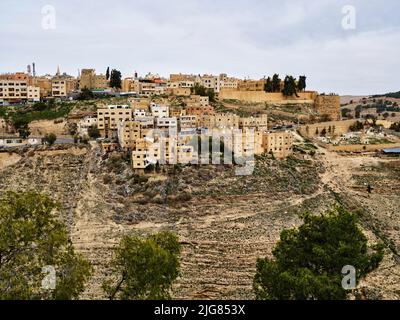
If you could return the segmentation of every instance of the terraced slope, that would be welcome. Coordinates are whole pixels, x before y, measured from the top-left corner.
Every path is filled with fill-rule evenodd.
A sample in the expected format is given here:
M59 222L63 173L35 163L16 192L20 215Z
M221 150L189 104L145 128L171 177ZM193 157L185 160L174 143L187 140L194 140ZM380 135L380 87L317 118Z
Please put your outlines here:
M387 187L400 182L386 173L392 170L385 167L375 171L365 171L369 165L377 169L382 161L378 159L352 159L321 152L314 161L306 161L295 157L283 162L259 157L253 176L235 177L233 168L207 166L178 168L169 174L154 175L149 179L133 175L126 160L119 157L104 158L96 145L90 148L28 152L21 155L21 160L0 170L0 194L8 189L19 190L36 189L49 194L59 201L64 209L63 217L69 225L73 243L78 251L83 253L94 264L95 272L82 298L105 298L100 285L107 276L107 268L112 255L112 250L123 234L130 232L142 234L163 230L172 230L178 233L183 244L181 276L174 288L174 297L186 299L253 299L252 284L256 258L260 256L269 256L282 229L299 225L298 213L308 209L314 212L321 212L340 198L344 202L351 202L356 208L364 208L363 225L371 240L384 239L392 248L381 268L363 283L358 296L365 298L399 298L398 261L394 252L399 245L398 223L400 219L396 205L400 201L397 187L397 193ZM381 182L381 192L368 196L362 188L365 177Z

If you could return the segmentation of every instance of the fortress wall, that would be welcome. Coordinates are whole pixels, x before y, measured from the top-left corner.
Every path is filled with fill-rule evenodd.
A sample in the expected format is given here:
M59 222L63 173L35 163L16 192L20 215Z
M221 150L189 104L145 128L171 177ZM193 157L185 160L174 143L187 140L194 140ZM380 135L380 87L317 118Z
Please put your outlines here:
M317 128L319 133L324 129L328 132L330 126L331 128L331 132L332 130L335 135L341 135L345 133L349 132L350 126L351 126L357 121L355 120L347 120L343 121L334 121L318 123L305 125L300 127L299 131L302 136L311 137L309 138L319 136L316 134Z
M333 121L341 119L340 118L340 97L337 95L319 95L316 97L315 104L315 108L317 112L321 115L328 115Z
M304 102L313 102L317 96L317 93L313 91L300 92L298 93L299 97L286 97L281 93L267 93L263 91L248 91L226 90L222 89L219 95L219 99L232 100L237 100L256 103L271 102L281 103L284 104Z

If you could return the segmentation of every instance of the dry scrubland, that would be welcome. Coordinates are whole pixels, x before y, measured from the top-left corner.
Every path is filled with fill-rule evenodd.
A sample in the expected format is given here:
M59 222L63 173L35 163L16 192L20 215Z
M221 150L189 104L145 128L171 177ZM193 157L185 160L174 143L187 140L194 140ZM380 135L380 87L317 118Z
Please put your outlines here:
M174 297L189 299L197 298L236 299L252 299L252 278L255 271L255 261L258 256L269 256L282 229L297 226L301 222L297 214L307 210L319 213L337 200L360 212L364 229L371 241L384 240L389 248L383 264L364 281L357 295L366 298L400 298L399 236L400 162L361 157L343 157L321 149L314 160L306 161L292 157L282 162L260 157L253 176L235 177L233 168L204 166L200 167L185 167L147 179L133 175L126 160L118 156L104 157L97 146L51 150L40 147L36 150L17 154L2 153L0 169L0 194L7 189L18 190L35 189L49 194L60 202L64 209L62 218L68 223L75 247L89 258L95 266L95 272L82 298L105 298L101 289L101 282L107 275L107 266L112 254L112 249L124 233L131 232L142 234L162 230L171 230L178 233L183 244L182 263L182 274L174 289ZM376 188L371 196L365 193L365 183L370 183Z

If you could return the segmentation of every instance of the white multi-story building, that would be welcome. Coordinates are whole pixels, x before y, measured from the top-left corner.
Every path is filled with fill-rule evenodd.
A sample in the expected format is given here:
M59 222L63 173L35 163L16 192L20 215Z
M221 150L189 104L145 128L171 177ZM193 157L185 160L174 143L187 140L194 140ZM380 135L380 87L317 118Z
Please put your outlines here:
M86 116L77 122L77 133L82 136L88 135L88 129L92 126L97 126L97 116L95 115L88 115L90 116Z
M147 113L145 109L136 109L133 111L133 115L136 119L136 117L146 117L147 115Z
M168 106L160 105L153 103L151 103L150 108L152 116L156 118L168 118L169 116L169 108Z
M28 97L28 101L33 102L40 102L40 89L39 87L29 86L27 88Z
M171 117L173 118L157 118L156 121L156 127L160 129L166 129L173 128L177 128L178 124L177 118L175 117Z
M219 79L217 76L209 75L205 75L201 76L198 76L196 80L196 82L202 86L206 87L204 88L213 89L217 94L220 90L220 84Z

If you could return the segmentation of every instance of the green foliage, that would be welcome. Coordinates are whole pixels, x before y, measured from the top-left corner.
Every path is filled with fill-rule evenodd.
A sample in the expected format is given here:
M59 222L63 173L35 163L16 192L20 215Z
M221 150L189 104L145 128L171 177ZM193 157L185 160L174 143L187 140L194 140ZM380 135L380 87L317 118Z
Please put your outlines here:
M299 79L297 86L298 91L304 91L306 88L306 76L300 76Z
M385 97L400 99L400 91L396 92L388 93L381 95L375 95L373 96L374 98Z
M400 132L400 122L396 122L398 123L393 123L390 128L392 130L397 131L395 132Z
M115 69L114 68L111 72L110 77L110 87L115 88L121 88L122 86L122 77L121 72Z
M53 133L49 133L51 134L46 134L42 139L42 144L53 145L57 139L57 136Z
M358 105L357 107L356 105L355 112L355 118L360 118L362 109L363 109L363 106L362 105Z
M308 213L303 216L304 224L297 228L282 231L280 240L273 251L274 260L258 258L257 263L257 270L254 280L254 288L257 299L298 299L302 300L309 299L346 299L347 292L342 286L342 268L347 265L355 266L357 282L378 266L383 257L383 249L382 245L367 247L367 239L358 226L358 218L340 206L319 216L314 216Z
M341 111L341 114L342 118L349 118L347 117L351 116L351 110L347 108L343 108Z
M45 109L42 107L38 108L41 110L34 110L36 108L20 109L10 114L13 125L20 123L29 123L33 121L44 120L53 120L58 118L62 118L69 114L72 109L71 105L63 103L64 104L57 105L49 103Z
M114 279L104 282L103 287L109 298L126 300L130 299L141 300L152 299L150 300L170 299L170 291L173 281L179 276L179 255L181 250L178 238L175 234L168 232L162 232L160 233L143 238L135 236L125 236L121 241L118 248L116 250L114 259L111 265Z
M287 97L289 96L293 96L294 95L298 97L297 93L297 89L296 80L293 76L286 76L284 82L284 87L282 91L283 95Z
M43 111L47 109L49 105L44 102L38 102L32 105L32 109L35 111Z
M265 91L268 92L273 92L273 85L272 81L270 77L268 77L266 81L265 87Z
M54 217L54 212L60 207L48 197L34 192L21 193L7 192L4 197L0 199L0 299L10 299L14 300L25 299L76 299L83 292L85 284L91 273L91 265L79 255L75 253L72 244L69 239L65 226ZM55 290L43 289L42 282L46 274L42 273L45 266L54 266L56 273Z
M110 69L111 68L107 67L106 74L106 79L109 80L110 78Z
M18 119L13 123L14 127L19 134L20 137L24 139L28 138L30 134L29 124L26 120L22 119Z
M192 92L196 95L204 96L208 96L210 102L214 102L215 100L215 93L213 89L207 88L201 85L197 84L196 83L192 89Z
M274 74L272 80L272 88L273 92L280 92L281 90L281 79L280 79L278 74Z
M93 92L89 89L87 88L83 88L80 93L77 99L78 100L82 101L87 100L91 100L95 98L95 96Z
M0 107L0 118L7 119L8 112L8 108L6 107Z
M88 128L88 134L90 138L95 139L99 138L101 135L99 130L96 125L93 125Z
M363 130L364 126L362 122L358 121L357 120L354 124L349 127L349 129L350 131L355 132Z

